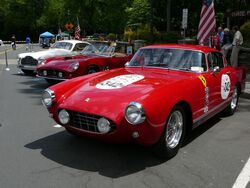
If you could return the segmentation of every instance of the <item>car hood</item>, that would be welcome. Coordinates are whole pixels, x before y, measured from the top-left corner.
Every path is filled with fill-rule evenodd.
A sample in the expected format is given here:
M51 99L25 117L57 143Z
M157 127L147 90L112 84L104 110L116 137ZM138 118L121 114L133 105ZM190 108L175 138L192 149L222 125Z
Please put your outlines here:
M69 54L73 53L72 52L68 50L64 49L50 49L41 51L26 53L22 53L18 55L18 58L23 58L27 56L30 56L34 58L34 59L43 58L45 59L46 58L57 56Z
M47 63L43 65L39 65L37 69L39 70L46 69L50 70L54 70L69 71L70 69L70 65L77 62L84 62L88 60L94 58L90 56L73 56L71 57L63 57L59 59L50 61Z
M142 104L150 98L152 93L155 92L162 93L161 91L163 87L166 87L180 83L184 80L191 76L189 73L185 74L181 74L177 71L161 70L153 69L133 68L124 68L115 70L107 71L100 74L94 74L91 78L86 81L84 81L66 94L65 99L60 108L65 108L82 112L86 112L105 116L105 115L111 118L115 118L116 114L123 113L126 107L130 102L134 101L142 103ZM163 95L167 95L167 93ZM114 117L110 117L113 115Z

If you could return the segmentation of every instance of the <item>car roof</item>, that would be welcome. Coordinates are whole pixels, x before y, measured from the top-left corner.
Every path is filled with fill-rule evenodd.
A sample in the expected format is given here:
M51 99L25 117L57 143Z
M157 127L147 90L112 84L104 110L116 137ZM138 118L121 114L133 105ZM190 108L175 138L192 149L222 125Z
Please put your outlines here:
M143 49L152 48L167 48L178 49L189 50L200 51L205 53L212 52L219 52L219 51L213 48L206 46L199 45L187 44L154 44L156 45L152 45L143 47Z

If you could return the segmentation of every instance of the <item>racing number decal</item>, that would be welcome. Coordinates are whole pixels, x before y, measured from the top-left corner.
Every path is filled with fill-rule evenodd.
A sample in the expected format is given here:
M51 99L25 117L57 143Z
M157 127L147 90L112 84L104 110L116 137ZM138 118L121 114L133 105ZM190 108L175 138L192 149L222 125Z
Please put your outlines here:
M114 77L99 83L96 86L96 88L101 89L119 89L131 84L138 81L142 80L145 77L141 75L127 74L128 75L123 75Z
M221 95L222 99L227 99L228 97L229 96L231 83L230 78L227 74L223 74L221 78Z
M201 76L198 77L201 81L205 88L204 93L205 96L204 101L204 113L207 113L208 112L209 98L209 87L207 87L207 83L205 77L201 75Z
M204 86L205 88L207 85L207 84L206 80L204 76L199 76L198 78L200 79Z

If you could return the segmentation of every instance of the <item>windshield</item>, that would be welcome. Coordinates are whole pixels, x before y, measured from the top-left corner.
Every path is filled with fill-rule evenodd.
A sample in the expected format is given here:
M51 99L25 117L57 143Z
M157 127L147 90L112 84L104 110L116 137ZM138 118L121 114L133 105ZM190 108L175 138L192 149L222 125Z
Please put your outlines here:
M85 55L88 54L99 54L104 51L109 47L107 44L93 44L86 46L81 52L81 54Z
M73 45L71 43L67 42L56 42L50 47L53 48L57 48L62 49L71 50Z
M131 61L130 60L129 66L135 66L154 67L158 67L172 69L184 70L197 71L201 72L206 70L205 55L201 52L190 50L175 49L159 48L146 48L144 49L140 49L134 56Z

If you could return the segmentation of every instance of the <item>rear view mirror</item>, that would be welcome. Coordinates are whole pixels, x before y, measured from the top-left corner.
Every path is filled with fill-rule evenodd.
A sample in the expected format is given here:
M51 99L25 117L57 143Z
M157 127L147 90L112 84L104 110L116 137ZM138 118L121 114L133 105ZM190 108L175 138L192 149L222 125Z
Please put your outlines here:
M125 65L125 67L128 67L129 66L129 62L126 62Z
M220 67L219 66L215 66L214 68L213 66L213 72L215 73L216 72L220 72Z

